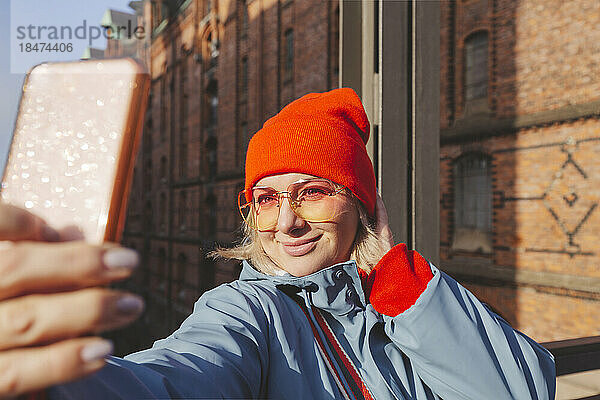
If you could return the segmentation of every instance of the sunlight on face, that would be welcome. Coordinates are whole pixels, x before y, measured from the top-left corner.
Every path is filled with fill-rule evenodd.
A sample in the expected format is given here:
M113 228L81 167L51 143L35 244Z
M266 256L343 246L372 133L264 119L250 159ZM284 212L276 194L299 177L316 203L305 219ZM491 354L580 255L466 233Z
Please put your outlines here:
M305 276L337 263L348 261L357 231L359 214L349 195L342 192L335 196L335 200L341 202L341 212L329 221L323 222L309 222L297 216L290 207L288 199L283 199L279 212L279 218L276 226L273 231L258 232L261 245L271 260L282 269L295 276ZM285 191L290 184L302 179L318 178L316 176L298 173L287 173L265 177L257 182L256 186L267 186L279 191Z

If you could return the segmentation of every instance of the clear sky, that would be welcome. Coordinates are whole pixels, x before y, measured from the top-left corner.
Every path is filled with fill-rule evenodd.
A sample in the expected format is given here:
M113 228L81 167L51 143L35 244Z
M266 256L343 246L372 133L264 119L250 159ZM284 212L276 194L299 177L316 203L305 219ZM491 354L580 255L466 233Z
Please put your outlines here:
M11 64L14 70L21 70L26 71L34 65L51 59L72 60L80 58L92 34L90 26L98 27L105 11L109 8L120 11L133 12L128 6L130 0L0 0L0 69L0 88L2 92L0 96L0 172L3 171L11 138L24 76L24 73L11 73ZM35 28L31 31L37 39L37 26L71 27L73 31L85 23L86 39L64 39L53 42L65 44L72 41L73 49L70 53L57 51L34 54L20 51L19 43L25 44L29 42L33 44L36 40L30 38L27 28L20 30L27 33L25 39L18 42L14 40L18 35L18 27L31 25ZM92 41L93 47L105 48L105 39L101 37ZM49 35L49 30L45 30L44 34ZM84 31L82 27L79 31L80 35Z

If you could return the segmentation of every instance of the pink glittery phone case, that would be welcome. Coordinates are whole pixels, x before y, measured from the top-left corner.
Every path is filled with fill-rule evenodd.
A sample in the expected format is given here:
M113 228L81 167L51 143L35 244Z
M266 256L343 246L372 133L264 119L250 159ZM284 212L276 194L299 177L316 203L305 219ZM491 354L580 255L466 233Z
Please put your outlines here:
M149 77L142 65L133 59L109 59L59 63L46 63L34 67L26 78L12 142L0 190L1 201L27 209L43 218L67 239L83 239L93 243L119 240L123 229L130 183L133 173L134 160L141 133L149 86Z

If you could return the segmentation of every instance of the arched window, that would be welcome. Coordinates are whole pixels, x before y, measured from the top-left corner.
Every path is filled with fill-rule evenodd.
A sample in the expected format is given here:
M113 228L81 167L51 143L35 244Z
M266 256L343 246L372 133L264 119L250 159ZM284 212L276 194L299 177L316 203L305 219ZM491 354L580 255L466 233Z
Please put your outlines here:
M468 102L472 100L483 98L487 98L488 90L488 37L487 32L481 31L470 35L465 41L465 100Z
M454 166L454 228L453 249L460 250L487 253L492 251L491 242L492 220L492 194L489 156L479 153L470 153L457 160Z
M210 32L206 37L203 47L204 47L204 54L205 58L208 62L208 65L204 65L207 69L211 69L216 66L218 62L219 50L219 44L217 39L214 34L214 32Z

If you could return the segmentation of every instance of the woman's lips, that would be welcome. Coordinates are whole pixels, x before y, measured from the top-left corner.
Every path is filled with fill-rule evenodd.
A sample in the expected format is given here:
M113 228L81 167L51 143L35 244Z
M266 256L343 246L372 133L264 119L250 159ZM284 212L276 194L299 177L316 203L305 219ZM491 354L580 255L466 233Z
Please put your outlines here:
M294 242L281 242L283 249L288 255L295 256L301 256L313 250L316 246L318 241L322 235L318 235L316 238Z

